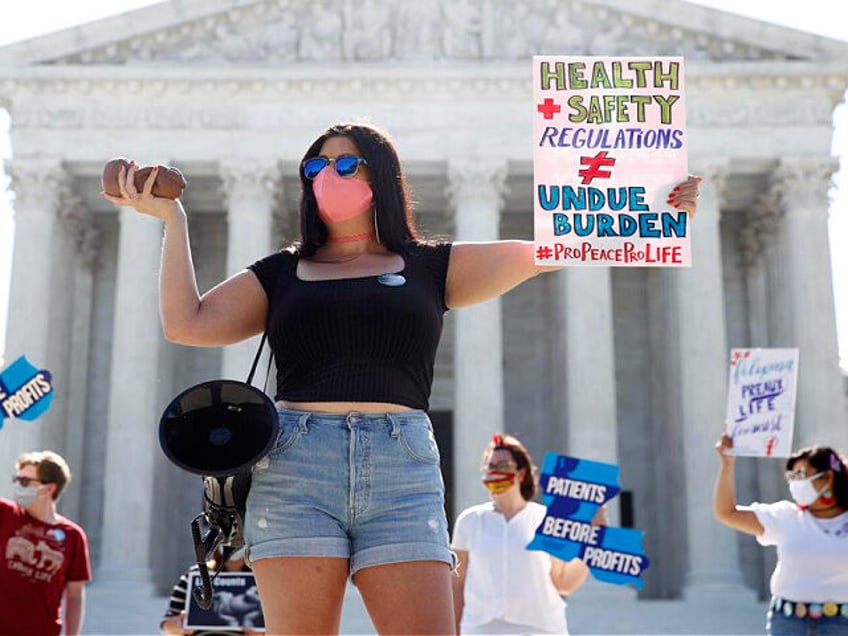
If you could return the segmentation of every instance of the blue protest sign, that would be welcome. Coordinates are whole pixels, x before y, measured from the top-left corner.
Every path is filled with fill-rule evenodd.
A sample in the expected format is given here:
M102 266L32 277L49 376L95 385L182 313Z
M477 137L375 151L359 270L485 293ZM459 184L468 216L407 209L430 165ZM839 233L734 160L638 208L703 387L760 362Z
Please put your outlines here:
M591 521L600 507L620 493L619 468L615 465L547 453L542 468L540 482L542 498L548 509L545 518L537 529L536 535L526 549L540 550L566 561L576 558L582 559L596 579L613 584L632 584L638 589L644 587L640 575L649 565L649 560L644 553L642 542L643 532L632 529L592 525Z
M50 372L44 369L39 369L32 365L25 357L21 356L0 373L0 427L1 429L7 416L31 421L36 419L48 410L52 402L53 395L52 376Z

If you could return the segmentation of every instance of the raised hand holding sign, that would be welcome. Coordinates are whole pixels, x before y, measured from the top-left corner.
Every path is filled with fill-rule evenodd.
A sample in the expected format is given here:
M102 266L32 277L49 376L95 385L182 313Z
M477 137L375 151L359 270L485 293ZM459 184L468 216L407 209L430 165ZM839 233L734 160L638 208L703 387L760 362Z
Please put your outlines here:
M536 531L536 536L526 548L533 550L541 550L566 561L576 558L582 559L597 580L618 585L633 584L638 590L644 586L640 575L649 565L649 560L644 553L642 542L643 532L633 529L602 526L593 522L600 509L621 491L618 481L619 467L615 465L547 453L542 468L540 480L543 501L548 507L547 515Z

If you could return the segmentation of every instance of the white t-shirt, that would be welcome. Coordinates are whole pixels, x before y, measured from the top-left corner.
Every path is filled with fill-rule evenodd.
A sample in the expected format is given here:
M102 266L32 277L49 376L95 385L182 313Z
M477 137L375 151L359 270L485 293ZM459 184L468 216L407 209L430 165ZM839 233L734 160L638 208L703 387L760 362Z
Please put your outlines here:
M546 507L533 501L509 520L495 510L492 501L468 508L456 519L452 548L469 552L468 570L465 576L464 605L460 629L477 627L496 620L518 625L530 626L547 633L567 634L565 604L550 578L551 556L545 552L526 549L527 544L534 538L536 529L545 518Z
M754 503L750 506L764 528L764 532L756 538L761 545L776 545L778 560L770 582L771 594L793 601L822 603L827 602L848 602L848 512L831 519L820 519L801 509L794 503L786 500L770 504Z

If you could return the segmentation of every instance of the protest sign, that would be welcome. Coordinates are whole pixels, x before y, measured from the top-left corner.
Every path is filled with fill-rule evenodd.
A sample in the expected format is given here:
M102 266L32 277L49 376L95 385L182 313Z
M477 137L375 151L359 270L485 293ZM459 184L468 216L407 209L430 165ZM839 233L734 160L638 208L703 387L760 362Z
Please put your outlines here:
M688 213L670 206L666 199L674 186L688 178L683 59L679 57L579 57L537 56L533 58L534 111L534 221L535 261L537 265L601 266L651 266L678 267L691 265L689 221Z
M582 559L597 580L614 584L633 584L638 590L644 586L640 576L650 563L644 552L642 542L643 532L634 529L592 525L591 521L599 508L621 491L618 482L619 468L615 465L547 453L542 468L540 482L542 498L548 509L545 517L527 549L544 551L562 560Z
M6 417L32 421L44 414L50 407L53 397L52 375L48 370L35 367L27 360L25 356L21 356L0 373L0 429Z
M725 451L729 454L744 456L785 457L791 456L797 381L798 357L798 348L770 349L757 348L753 349L733 349L731 353L725 433L733 439L733 448Z
M190 572L188 579L188 594L186 612L185 628L194 630L239 631L244 628L254 631L264 631L265 626L257 587L252 572L221 572L212 580L213 598L210 610L203 609L195 600L192 590L200 585L200 572Z

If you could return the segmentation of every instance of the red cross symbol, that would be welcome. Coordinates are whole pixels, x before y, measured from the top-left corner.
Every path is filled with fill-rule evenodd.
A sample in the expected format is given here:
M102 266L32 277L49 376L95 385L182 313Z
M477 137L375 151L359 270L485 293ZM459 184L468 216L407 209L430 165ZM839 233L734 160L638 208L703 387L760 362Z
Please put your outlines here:
M561 112L561 107L557 104L550 98L546 98L542 103L537 105L537 112L543 113L544 119L552 119L555 114Z

